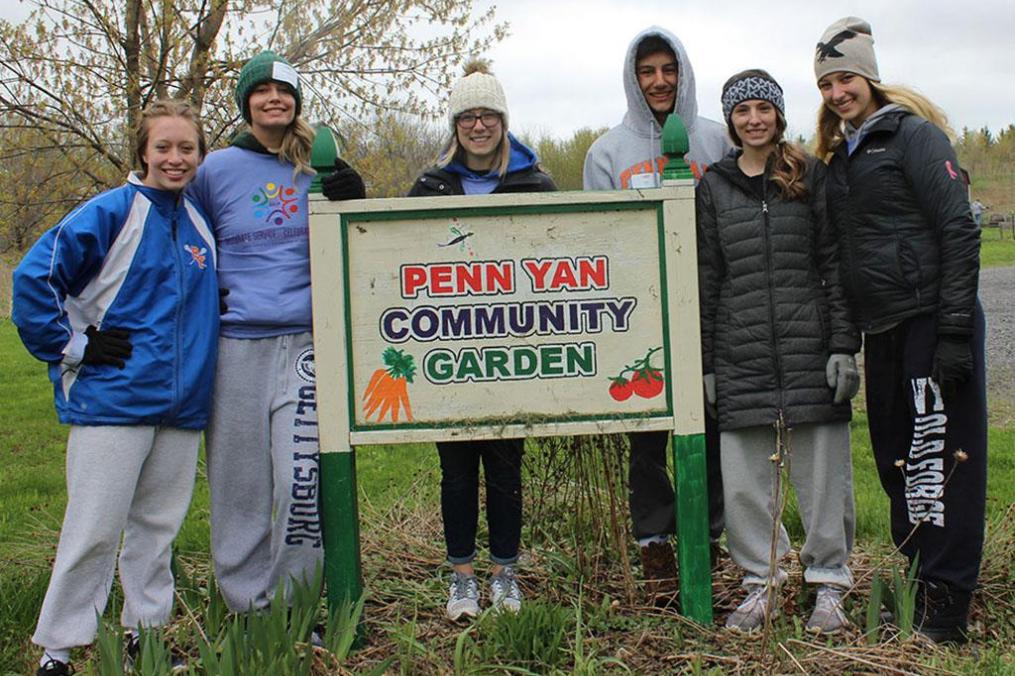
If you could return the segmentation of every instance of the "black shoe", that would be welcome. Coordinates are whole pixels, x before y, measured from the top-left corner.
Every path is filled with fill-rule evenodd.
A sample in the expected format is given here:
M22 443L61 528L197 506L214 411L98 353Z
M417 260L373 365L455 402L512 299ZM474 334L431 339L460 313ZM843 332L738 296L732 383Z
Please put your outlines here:
M916 600L914 616L914 630L936 643L963 643L967 642L967 620L971 593L952 588L945 584L926 581L921 581Z
M129 634L127 638L125 649L124 672L132 672L136 661L139 657L141 652L141 643L139 635ZM170 652L171 663L170 667L171 673L179 673L187 670L187 662L182 658Z
M69 676L74 673L72 668L68 663L53 659L50 659L40 666L36 672L36 676Z

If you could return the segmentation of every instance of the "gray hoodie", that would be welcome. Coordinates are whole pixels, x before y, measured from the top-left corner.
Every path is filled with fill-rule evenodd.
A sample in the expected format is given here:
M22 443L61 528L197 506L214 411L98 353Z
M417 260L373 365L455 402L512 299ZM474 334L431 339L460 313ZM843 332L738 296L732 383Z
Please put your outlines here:
M654 187L661 178L661 168L666 161L661 151L661 130L639 86L635 71L637 46L647 37L657 35L669 43L677 58L679 75L675 110L687 127L689 138L689 151L685 157L696 178L700 178L708 165L721 159L732 147L727 135L726 128L720 123L698 116L694 73L682 43L675 35L656 25L640 32L630 43L624 63L623 79L628 105L628 109L621 124L614 127L594 142L587 153L584 166L583 181L585 190L625 189L633 187ZM647 174L637 179L632 186L631 177L637 174Z

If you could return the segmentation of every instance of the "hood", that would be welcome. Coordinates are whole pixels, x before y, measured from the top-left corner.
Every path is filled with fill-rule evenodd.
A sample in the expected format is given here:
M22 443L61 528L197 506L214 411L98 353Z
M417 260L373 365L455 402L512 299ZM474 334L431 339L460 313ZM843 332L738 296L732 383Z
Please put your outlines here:
M275 155L262 144L257 139L249 129L241 130L231 141L229 145L263 154Z
M892 103L882 107L873 113L863 122L859 128L855 128L852 124L847 122L843 126L844 135L848 152L851 154L867 134L883 119L890 117L900 118L909 112L900 105ZM892 113L896 113L893 117Z
M637 47L648 36L658 36L668 43L676 55L678 66L678 83L675 107L675 112L681 117L690 135L694 127L698 116L695 79L692 67L682 44L676 36L663 28L652 26L640 32L629 44L624 62L623 79L628 108L622 123L640 135L651 138L660 136L661 130L639 87L635 71Z
M529 169L535 166L538 161L536 153L520 141L509 131L508 136L511 151L507 173L513 173ZM495 170L481 174L471 171L457 160L454 160L444 168L448 172L469 178L477 179L486 176L491 173L495 174Z

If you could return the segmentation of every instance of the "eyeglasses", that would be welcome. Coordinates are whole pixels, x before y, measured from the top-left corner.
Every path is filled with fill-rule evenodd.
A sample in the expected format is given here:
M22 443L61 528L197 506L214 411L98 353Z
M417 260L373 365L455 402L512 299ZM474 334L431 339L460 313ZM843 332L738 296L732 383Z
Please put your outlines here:
M501 119L500 114L495 112L485 112L479 115L471 113L463 113L456 118L456 122L459 127L465 129L473 128L476 124L477 120L481 120L484 126L489 128L495 126L500 123Z

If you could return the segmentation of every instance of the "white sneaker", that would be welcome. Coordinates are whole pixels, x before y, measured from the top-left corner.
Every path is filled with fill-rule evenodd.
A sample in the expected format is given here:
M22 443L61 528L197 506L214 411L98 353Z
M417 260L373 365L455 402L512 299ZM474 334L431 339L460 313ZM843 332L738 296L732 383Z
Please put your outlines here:
M503 567L501 572L491 577L490 586L491 605L493 609L503 609L516 613L520 611L522 600L522 595L516 580L514 568L508 565Z
M814 609L806 625L806 631L821 634L835 634L850 624L842 609L842 599L844 590L826 585L822 585L818 587L815 605Z
M479 592L477 578L473 575L468 575L455 571L452 575L446 611L449 620L458 621L463 615L475 618L479 613Z
M750 632L758 629L763 626L768 617L776 617L779 613L778 605L770 609L769 604L769 598L771 594L773 601L777 599L778 591L769 589L766 585L747 585L748 593L745 599L726 620L725 628L742 632Z

